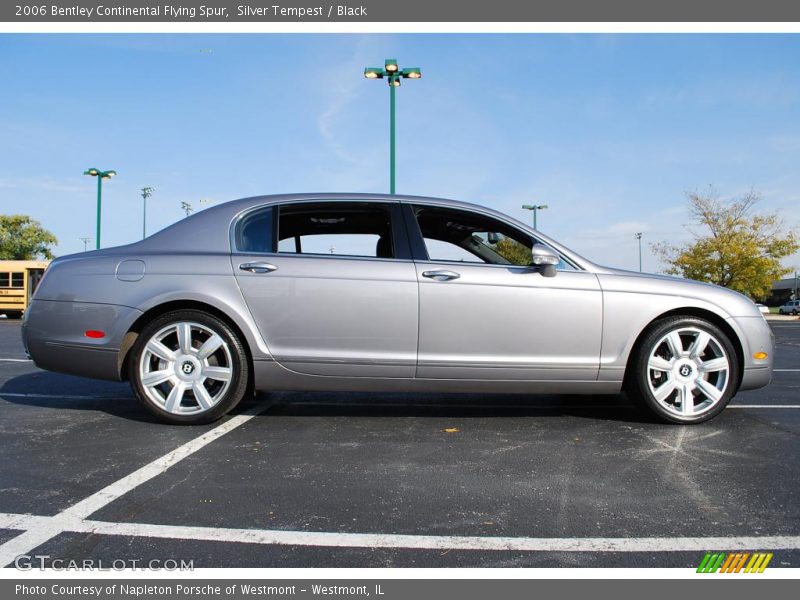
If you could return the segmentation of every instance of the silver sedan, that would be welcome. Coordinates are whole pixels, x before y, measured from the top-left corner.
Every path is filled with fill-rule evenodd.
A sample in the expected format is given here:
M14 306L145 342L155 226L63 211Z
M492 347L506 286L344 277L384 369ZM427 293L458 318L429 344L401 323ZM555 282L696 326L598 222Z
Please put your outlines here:
M259 390L298 390L609 394L626 392L664 422L697 423L718 415L737 391L766 386L771 380L773 343L770 329L752 300L724 288L680 279L600 267L525 225L486 207L432 198L352 194L317 194L255 197L231 202L197 213L138 243L63 257L51 263L24 318L23 338L27 351L40 368L94 378L129 381L143 406L166 422L207 424L232 410L242 398Z

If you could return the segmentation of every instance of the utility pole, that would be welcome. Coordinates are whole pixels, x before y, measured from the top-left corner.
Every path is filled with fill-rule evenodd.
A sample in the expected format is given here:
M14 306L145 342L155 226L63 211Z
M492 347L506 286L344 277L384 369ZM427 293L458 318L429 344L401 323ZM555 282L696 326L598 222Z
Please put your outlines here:
M86 252L88 248L88 244L94 239L90 237L80 237L82 238L78 238L83 242L84 246L84 252Z
M186 202L181 202L181 209L184 210L187 217L193 212L193 209L190 203Z

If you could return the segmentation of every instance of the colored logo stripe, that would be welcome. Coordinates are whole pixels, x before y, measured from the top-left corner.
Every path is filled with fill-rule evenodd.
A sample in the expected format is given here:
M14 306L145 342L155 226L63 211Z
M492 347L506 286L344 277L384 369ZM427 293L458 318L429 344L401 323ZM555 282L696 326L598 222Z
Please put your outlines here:
M716 572L725 573L740 573L744 567L744 573L763 573L767 567L773 556L773 553L755 553L751 554L746 552L733 553L729 554L725 553L717 553L707 552L697 569L697 573L712 573Z

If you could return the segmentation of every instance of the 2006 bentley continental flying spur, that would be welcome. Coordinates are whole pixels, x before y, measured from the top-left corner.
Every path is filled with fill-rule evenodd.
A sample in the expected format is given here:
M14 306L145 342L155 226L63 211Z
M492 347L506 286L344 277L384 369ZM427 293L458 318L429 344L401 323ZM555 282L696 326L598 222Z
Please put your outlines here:
M221 417L256 390L395 391L617 394L624 390L664 422L697 423L718 415L737 391L762 387L771 380L773 340L770 328L751 299L721 287L674 278L600 267L525 225L493 210L460 202L428 198L354 194L309 194L256 197L230 202L199 212L138 243L57 258L46 271L24 320L22 334L28 355L43 369L108 380L129 380L137 398L150 412L172 423L206 423Z

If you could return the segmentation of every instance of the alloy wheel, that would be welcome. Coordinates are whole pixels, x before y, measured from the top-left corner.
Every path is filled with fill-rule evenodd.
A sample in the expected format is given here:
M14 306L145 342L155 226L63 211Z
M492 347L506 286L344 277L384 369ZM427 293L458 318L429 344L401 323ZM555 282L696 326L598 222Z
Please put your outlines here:
M168 325L159 330L148 339L142 351L138 366L141 385L149 400L168 413L176 415L195 415L209 411L223 399L231 383L234 373L231 349L226 341L216 332L207 326L196 322L180 321Z
M666 411L681 419L693 419L712 410L723 398L731 380L731 360L722 343L712 334L697 327L680 327L670 331L658 339L651 349L647 363L647 382L654 399Z

